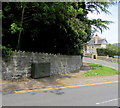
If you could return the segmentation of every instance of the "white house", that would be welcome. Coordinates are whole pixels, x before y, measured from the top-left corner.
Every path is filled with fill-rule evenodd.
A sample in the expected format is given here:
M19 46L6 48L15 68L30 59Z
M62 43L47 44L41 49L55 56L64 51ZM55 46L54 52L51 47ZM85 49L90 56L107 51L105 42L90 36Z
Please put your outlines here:
M96 33L96 35L92 37L90 41L85 44L83 50L84 48L83 52L84 50L84 55L91 54L89 55L96 54L97 54L97 50L95 49L100 48L106 48L106 46L108 43L106 39L104 38L99 37Z

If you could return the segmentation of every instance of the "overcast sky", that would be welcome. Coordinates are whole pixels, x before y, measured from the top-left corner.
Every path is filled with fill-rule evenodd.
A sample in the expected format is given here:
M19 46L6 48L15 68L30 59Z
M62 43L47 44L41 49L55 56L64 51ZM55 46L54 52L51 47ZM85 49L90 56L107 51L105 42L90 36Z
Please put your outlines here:
M99 18L100 18L104 20L107 20L115 22L111 24L109 26L110 29L108 30L104 30L102 34L99 32L100 33L96 33L101 37L106 38L108 42L109 43L113 44L114 43L118 43L118 4L110 7L109 8L110 13L111 11L111 15L108 15L103 13L96 15L98 14L89 14L88 17L91 18L96 18L94 19Z

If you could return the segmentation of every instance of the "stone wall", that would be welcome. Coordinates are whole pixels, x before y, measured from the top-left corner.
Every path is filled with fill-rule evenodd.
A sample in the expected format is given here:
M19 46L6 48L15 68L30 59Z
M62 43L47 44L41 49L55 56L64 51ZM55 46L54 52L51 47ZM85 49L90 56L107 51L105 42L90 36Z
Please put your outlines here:
M120 60L118 58L114 58L105 56L97 56L97 59L107 61L109 62L120 63ZM90 55L85 55L85 57L92 58L92 55L88 54Z
M118 58L114 58L105 56L98 56L97 59L104 60L110 62L120 63L120 62Z
M81 56L74 56L60 55L56 55L44 53L33 53L21 52L17 52L13 54L10 60L6 62L3 59L2 62L2 78L5 79L14 79L26 77L30 77L31 75L31 64L34 63L50 63L50 76L61 74L68 73L66 72L71 72L81 68L82 64L82 61Z

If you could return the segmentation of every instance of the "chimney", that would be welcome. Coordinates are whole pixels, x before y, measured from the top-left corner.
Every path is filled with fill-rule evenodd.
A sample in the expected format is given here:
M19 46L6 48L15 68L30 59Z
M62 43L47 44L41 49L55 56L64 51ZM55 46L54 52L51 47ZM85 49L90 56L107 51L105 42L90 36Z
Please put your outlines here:
M95 36L95 44L99 43L98 42L98 40L99 38L97 34Z

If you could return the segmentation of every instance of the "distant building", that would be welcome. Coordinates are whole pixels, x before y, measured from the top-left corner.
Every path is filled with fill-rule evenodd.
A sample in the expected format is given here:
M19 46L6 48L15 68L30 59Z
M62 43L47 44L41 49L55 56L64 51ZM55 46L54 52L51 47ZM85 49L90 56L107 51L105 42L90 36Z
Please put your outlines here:
M83 50L84 48L84 55L89 55L87 54L92 55L97 55L97 50L95 49L100 48L106 48L106 44L108 44L107 40L104 38L99 37L96 33L95 37L94 35L89 42L85 44Z

